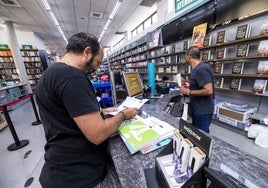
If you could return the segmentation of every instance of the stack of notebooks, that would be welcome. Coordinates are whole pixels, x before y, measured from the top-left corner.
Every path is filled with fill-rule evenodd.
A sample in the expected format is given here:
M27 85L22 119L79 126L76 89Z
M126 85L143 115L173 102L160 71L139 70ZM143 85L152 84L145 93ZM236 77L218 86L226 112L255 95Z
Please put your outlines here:
M144 154L159 148L169 143L172 140L170 139L173 135L175 130L175 128L167 123L160 120L154 117L143 118L139 116L138 116L133 120L129 121L129 122L124 124L119 127L118 131L124 143L128 149L131 154L133 154L139 151Z

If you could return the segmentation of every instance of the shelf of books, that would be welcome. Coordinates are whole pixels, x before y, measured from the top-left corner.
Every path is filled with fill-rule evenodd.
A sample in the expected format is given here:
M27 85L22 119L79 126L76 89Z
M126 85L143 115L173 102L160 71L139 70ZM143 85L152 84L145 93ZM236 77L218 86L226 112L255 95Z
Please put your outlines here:
M13 83L19 83L19 78L15 65L11 50L9 49L0 49L0 79L4 82L12 84Z
M268 23L264 21L261 26L258 22L258 27L254 28L254 32L251 36L251 27L256 23L252 21L247 23L241 23L234 26L229 26L223 27L215 31L212 31L204 37L204 45L201 49L201 59L209 64L213 70L215 79L214 84L216 90L249 95L254 95L267 96L267 92L266 88L268 77L268 35L264 31L268 26L262 26Z
M158 79L168 77L168 82L176 82L174 75L180 72L183 77L188 77L191 72L191 67L186 63L185 54L186 50L192 45L196 45L200 46L201 52L201 59L209 64L214 71L215 81L215 86L217 90L233 92L245 94L253 94L257 93L264 96L266 92L266 87L256 93L254 87L256 81L259 86L258 80L268 80L268 45L267 20L267 15L263 18L250 18L245 21L239 21L235 24L224 24L221 26L213 29L206 33L206 24L202 24L198 25L193 28L193 34L191 38L187 38L162 46L161 29L146 35L146 39L143 38L141 43L137 41L127 46L115 53L111 59L113 69L120 69L126 71L137 71L143 75L147 73L147 62L154 62L156 69L156 75Z
M27 74L28 74L28 78L31 85L35 85L37 83L40 78L42 74L42 66L39 54L37 49L21 49L21 52L24 62Z

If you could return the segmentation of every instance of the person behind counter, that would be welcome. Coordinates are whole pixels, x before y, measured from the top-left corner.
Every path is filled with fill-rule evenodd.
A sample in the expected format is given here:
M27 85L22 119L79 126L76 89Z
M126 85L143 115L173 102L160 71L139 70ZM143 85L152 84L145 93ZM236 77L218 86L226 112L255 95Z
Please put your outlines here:
M190 77L190 83L189 89L182 86L180 88L181 93L190 96L190 106L192 114L192 124L196 127L204 131L209 133L209 127L211 122L212 116L214 109L214 100L215 96L214 91L214 78L212 69L204 62L200 61L200 49L196 46L191 46L186 52L185 57L186 55L186 60L190 65L192 69Z
M101 64L104 54L103 49L95 36L85 33L77 33L69 39L66 49L66 53L59 62L48 68L42 76L37 86L36 93L36 99L38 104L47 142L45 146L45 162L39 180L43 188L54 188L59 187L70 188L79 187L90 188L99 186L105 174L108 150L108 139L117 129L123 120L133 118L137 113L137 108L129 108L119 112L117 115L107 119L102 118L100 111L100 106L95 95L93 86L87 76L92 71L96 71ZM103 109L104 113L112 109Z

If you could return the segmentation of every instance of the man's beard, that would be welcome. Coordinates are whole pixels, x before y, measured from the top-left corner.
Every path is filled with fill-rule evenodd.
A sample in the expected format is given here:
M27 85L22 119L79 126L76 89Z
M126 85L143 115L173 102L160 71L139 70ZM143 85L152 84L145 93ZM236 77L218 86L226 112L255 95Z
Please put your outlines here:
M93 66L94 57L92 57L86 64L86 66L84 72L88 75L89 75L94 72L96 71Z

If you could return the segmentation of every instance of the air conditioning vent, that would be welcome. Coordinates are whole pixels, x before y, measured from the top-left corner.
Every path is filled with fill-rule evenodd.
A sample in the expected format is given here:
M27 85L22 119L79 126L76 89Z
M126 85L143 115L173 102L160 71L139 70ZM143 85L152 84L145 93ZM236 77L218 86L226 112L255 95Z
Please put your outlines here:
M148 7L153 7L151 6L155 4L153 3L155 3L159 0L143 0L140 4L140 5Z
M91 10L90 15L91 18L96 18L101 19L103 17L103 13L99 12L92 12Z
M119 31L115 32L115 35L122 35L126 32L122 32Z
M21 5L15 0L0 0L0 2L2 5L16 7L21 7Z

